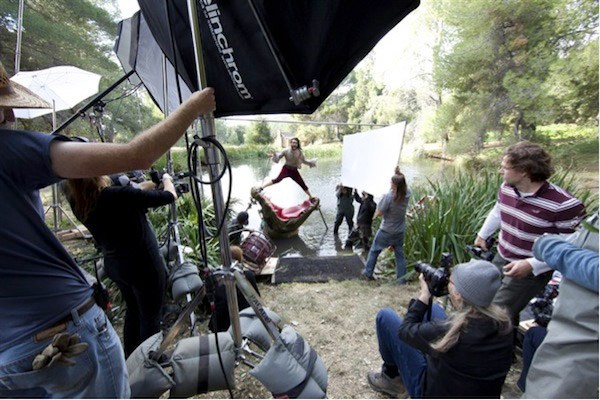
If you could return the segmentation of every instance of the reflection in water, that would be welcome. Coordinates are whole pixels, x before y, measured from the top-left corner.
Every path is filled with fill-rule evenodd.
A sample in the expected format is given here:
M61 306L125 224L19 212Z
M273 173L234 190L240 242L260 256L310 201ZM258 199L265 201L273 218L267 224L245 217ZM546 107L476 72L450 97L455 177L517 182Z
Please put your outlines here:
M341 160L331 159L322 159L316 168L303 167L300 171L312 194L320 199L320 210L315 211L300 228L298 236L290 239L279 239L274 241L277 247L276 255L286 254L308 256L332 256L353 253L344 247L348 233L346 224L341 226L338 239L332 233L336 210L335 186L339 183L341 174ZM254 160L232 165L232 197L239 201L232 207L235 213L244 210L250 202L250 192L251 188L277 176L281 168L281 164L274 164L267 160ZM296 205L305 200L307 196L299 186L289 178L264 189L264 193L277 204L286 207ZM407 178L408 186L432 178L439 174L445 166L442 162L428 160L414 163L402 163L401 168ZM260 230L262 221L259 213L260 207L254 204L249 210L249 223L248 228ZM226 196L230 184L227 178L222 180L223 195ZM210 197L210 188L205 186L205 194ZM358 204L354 210L358 211ZM375 201L380 200L376 196Z

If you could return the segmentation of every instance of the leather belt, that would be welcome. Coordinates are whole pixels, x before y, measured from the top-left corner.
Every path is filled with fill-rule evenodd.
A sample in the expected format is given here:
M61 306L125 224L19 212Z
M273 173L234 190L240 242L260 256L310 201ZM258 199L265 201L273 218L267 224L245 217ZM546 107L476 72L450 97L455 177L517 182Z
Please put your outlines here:
M73 316L71 312L63 318L54 324L54 325L39 332L34 335L35 342L39 342L52 337L58 333L65 331L67 327L68 322L73 321ZM92 308L95 303L94 297L90 297L87 301L76 310L77 314L81 316L86 312Z

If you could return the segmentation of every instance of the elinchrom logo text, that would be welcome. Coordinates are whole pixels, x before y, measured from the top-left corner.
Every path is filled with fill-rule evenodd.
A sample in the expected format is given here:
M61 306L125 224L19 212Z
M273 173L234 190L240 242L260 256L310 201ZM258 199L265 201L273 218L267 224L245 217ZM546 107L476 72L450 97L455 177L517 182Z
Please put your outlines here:
M229 45L228 40L224 33L220 18L220 11L218 5L211 2L214 0L202 0L201 4L205 18L207 19L209 28L211 32L214 41L221 55L222 60L240 97L244 99L251 99L253 98L244 83L241 75L235 62L234 53L233 49Z

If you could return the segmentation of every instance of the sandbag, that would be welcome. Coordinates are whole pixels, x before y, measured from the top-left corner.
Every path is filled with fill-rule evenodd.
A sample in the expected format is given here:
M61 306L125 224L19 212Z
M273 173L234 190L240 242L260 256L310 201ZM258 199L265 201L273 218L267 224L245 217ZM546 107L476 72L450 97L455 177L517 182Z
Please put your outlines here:
M135 349L133 353L127 358L126 363L129 376L129 382L131 389L131 398L158 398L164 393L175 385L175 382L160 364L149 357L149 353L156 350L160 345L163 339L162 331L147 339Z
M249 339L259 347L262 351L268 351L272 344L272 340L267 330L252 308L248 307L240 311L240 325L242 336ZM271 320L277 325L280 323L281 319L276 313L266 308L264 309ZM232 328L230 328L229 333L233 336Z
M250 373L254 376L276 397L299 398L325 398L327 386L327 370L321 359L305 340L290 326L285 326L280 335L271 347L263 359Z
M218 337L219 348L217 348L214 334L187 338L182 340L177 343L170 361L175 383L170 392L170 397L183 398L191 397L197 394L228 389L227 382L232 390L235 384L234 372L235 364L235 349L233 341L228 332L219 332ZM225 377L220 364L218 351L220 351L225 373Z
M165 243L159 248L159 252L165 261L167 263L172 262L176 260L178 248L176 243L174 241L170 241L166 243ZM169 246L166 245L169 244Z
M169 282L171 286L172 298L177 301L182 298L187 294L196 292L202 288L203 284L202 280L200 278L197 266L191 262L187 261L174 267L169 277Z

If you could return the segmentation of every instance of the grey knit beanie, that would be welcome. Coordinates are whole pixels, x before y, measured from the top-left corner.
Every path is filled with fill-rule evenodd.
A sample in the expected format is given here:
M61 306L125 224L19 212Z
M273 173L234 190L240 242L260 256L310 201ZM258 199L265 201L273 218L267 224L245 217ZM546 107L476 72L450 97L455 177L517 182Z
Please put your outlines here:
M485 307L489 306L501 284L501 276L500 272L496 266L489 261L471 259L468 263L457 264L452 271L452 281L457 290L468 303L478 306Z

